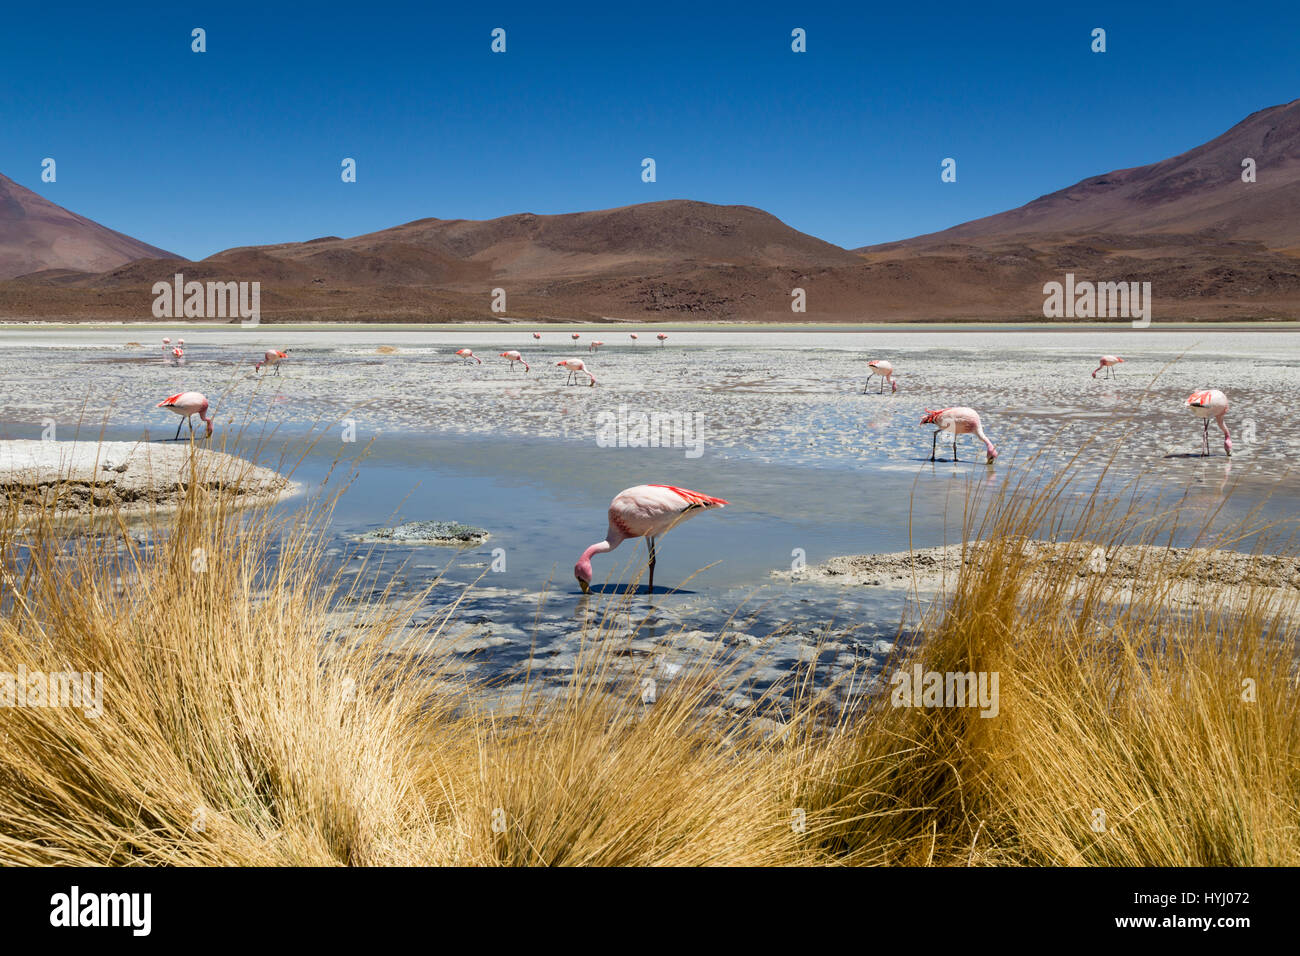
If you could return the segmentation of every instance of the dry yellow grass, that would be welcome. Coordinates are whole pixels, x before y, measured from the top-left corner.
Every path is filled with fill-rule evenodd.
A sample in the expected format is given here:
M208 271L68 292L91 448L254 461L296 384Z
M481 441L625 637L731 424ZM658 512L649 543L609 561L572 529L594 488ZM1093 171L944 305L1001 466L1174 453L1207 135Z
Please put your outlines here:
M989 720L970 708L892 708L888 683L837 713L814 686L795 686L793 715L780 730L706 706L746 662L702 660L644 704L639 681L611 665L622 643L612 626L592 625L578 669L561 693L532 692L521 704L489 708L483 690L440 673L409 648L439 638L441 624L410 625L415 603L361 601L324 572L320 542L328 507L283 526L266 511L239 512L196 480L181 511L156 520L147 549L110 513L95 516L88 533L43 520L22 531L15 511L0 516L0 670L103 672L103 714L92 719L79 707L0 707L0 862L15 864L347 865L1284 864L1300 863L1300 706L1294 677L1293 608L1243 592L1232 610L1171 617L1160 596L1172 569L1153 559L1147 588L1121 609L1101 601L1106 576L1057 565L1032 575L1016 542L1032 532L1073 527L1083 550L1124 540L1157 541L1173 519L1138 521L1128 506L1093 494L1070 499L1064 478L1036 490L1010 489L991 504L977 537L995 543L993 557L963 570L951 605L924 620L915 652L890 664L936 671L998 671L1001 713ZM356 608L346 628L338 627L338 607Z

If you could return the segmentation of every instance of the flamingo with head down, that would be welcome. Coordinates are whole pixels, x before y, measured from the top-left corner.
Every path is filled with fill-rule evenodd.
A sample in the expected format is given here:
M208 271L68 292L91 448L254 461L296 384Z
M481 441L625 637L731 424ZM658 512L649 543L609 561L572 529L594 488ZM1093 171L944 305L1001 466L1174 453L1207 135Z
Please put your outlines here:
M1113 367L1126 361L1121 357L1114 355L1102 355L1099 360L1099 366L1090 374L1095 378L1098 372L1104 369L1108 372L1103 378L1111 378L1116 377Z
M594 555L610 552L624 540L640 537L646 537L649 556L649 594L654 592L653 580L656 561L656 538L703 509L726 507L728 501L671 485L639 485L620 492L612 501L608 510L608 527L605 539L589 546L575 563L574 574L583 593L589 592L593 574L591 559Z
M500 357L508 359L512 370L516 362L521 363L524 367L526 372L530 372L530 366L523 358L520 352L516 350L510 350L500 353Z
M155 407L168 409L183 417L173 440L178 440L181 429L187 422L193 435L192 417L197 414L206 425L206 436L211 437L213 433L213 422L212 417L207 415L209 404L208 400L202 393L194 392L182 392L169 397L158 403Z
M457 350L455 354L459 356L464 360L463 364L467 364L472 360L478 364L482 364L480 359L468 348L464 348Z
M1233 445L1230 434L1224 420L1229 404L1226 395L1217 389L1209 389L1194 393L1186 399L1185 405L1191 408L1195 416L1204 420L1203 437L1203 456L1209 456L1208 431L1211 419L1216 422L1224 437L1224 446L1226 455L1231 457Z
M932 424L936 426L932 442L932 461L936 460L938 435L943 432L952 433L953 461L958 461L957 452L957 436L974 433L986 445L987 455L986 462L992 465L998 454L992 442L983 431L980 416L973 409L966 407L953 407L940 410L926 410L920 424Z
M576 376L580 373L587 375L590 380L590 386L596 385L596 379L590 372L586 370L585 363L579 359L566 359L556 363L557 367L564 367L570 372L566 384L576 384Z
M883 360L874 360L867 363L870 370L868 381L864 386L863 392L866 392L869 385L870 376L881 376L880 394L883 393L885 382L888 381L891 385L893 393L898 391L898 383L893 377L894 368L890 362Z
M270 349L265 352L263 360L255 363L255 371L259 372L263 366L270 366L274 368L278 376L280 373L280 363L288 357L289 350L280 350Z

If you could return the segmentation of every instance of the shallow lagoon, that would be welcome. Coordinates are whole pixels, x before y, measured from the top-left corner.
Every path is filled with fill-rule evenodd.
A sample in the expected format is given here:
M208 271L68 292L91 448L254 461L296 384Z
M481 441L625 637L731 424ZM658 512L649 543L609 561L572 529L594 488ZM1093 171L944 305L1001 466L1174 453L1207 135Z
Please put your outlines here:
M474 581L447 639L471 672L492 673L535 654L542 666L563 674L585 623L619 598L619 586L582 601L570 571L581 549L604 536L607 502L622 488L642 482L670 483L725 497L732 505L684 524L661 542L655 597L639 594L622 613L642 653L671 655L707 647L733 612L741 610L729 641L763 643L773 652L771 677L827 640L826 621L854 625L824 646L821 660L841 665L886 654L904 611L904 595L869 588L850 591L771 575L841 554L894 551L957 540L971 487L1046 475L1091 437L1085 472L1097 469L1126 430L1132 434L1111 472L1114 486L1143 473L1150 493L1179 506L1181 523L1193 527L1234 492L1219 521L1233 520L1267 497L1270 514L1295 515L1300 488L1291 469L1300 381L1300 334L1230 330L771 332L672 329L664 347L646 327L634 346L624 325L585 331L576 346L567 333L521 326L480 331L187 329L184 365L164 358L158 331L136 327L0 330L0 438L35 438L52 419L61 439L98 435L119 440L171 438L176 419L152 405L175 390L203 390L214 403L219 438L242 429L245 450L263 436L262 463L303 456L295 477L318 486L338 459L351 481L333 516L331 557L350 573L361 553L383 558L381 583L397 573L400 588L417 590L439 575L429 614ZM653 448L605 447L596 438L621 405L625 414L681 414L703 426L699 447ZM354 535L397 520L452 519L489 529L491 539L469 550L360 544ZM991 469L970 436L959 442L960 462L928 462L931 429L917 425L924 408L975 406L1002 455ZM1199 458L1201 426L1180 403L1192 390L1218 386L1230 397L1235 454L1229 462L1213 429L1210 459ZM638 574L645 548L631 541L596 563L597 579L616 585ZM892 360L901 382L898 394L862 392L869 358ZM557 360L580 356L599 380L597 387L567 386ZM292 349L281 374L254 374L250 363L268 347ZM1101 353L1124 355L1117 381L1089 377ZM522 350L533 371L512 370L497 352ZM466 365L452 353L471 347L485 364ZM609 343L593 355L585 344L594 337ZM310 507L310 494L282 507Z

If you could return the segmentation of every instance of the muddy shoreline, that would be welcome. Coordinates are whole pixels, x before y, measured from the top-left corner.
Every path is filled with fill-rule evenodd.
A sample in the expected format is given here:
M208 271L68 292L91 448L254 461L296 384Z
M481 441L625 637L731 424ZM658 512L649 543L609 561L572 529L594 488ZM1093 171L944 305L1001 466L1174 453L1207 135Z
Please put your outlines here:
M1251 591L1271 593L1284 601L1300 601L1300 556L1281 554L1252 554L1221 549L1131 545L1109 546L1100 543L1027 540L1022 543L1027 569L1036 580L1063 571L1074 574L1081 591L1093 578L1104 577L1104 596L1109 600L1131 601L1158 579L1171 583L1168 601L1186 607L1207 607L1225 601L1235 605ZM978 569L983 541L889 553L852 555L833 558L799 573L802 580L853 588L866 587L913 592L922 597L938 596L954 589L963 568ZM789 578L788 571L775 575Z
M299 490L297 485L277 472L225 453L185 443L6 440L0 442L0 503L17 506L20 515L48 510L61 517L85 516L95 511L109 511L129 516L177 509L195 479L205 493L224 496L246 505L272 503Z

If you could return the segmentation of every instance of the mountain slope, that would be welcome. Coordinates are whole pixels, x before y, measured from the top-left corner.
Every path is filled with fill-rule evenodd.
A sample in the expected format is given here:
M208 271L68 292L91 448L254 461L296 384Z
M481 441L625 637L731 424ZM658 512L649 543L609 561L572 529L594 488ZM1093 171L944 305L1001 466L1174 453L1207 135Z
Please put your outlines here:
M141 258L175 257L170 253L110 229L58 206L0 174L0 280L49 269L101 272Z
M950 243L980 244L1039 236L1093 235L1160 236L1175 234L1219 240L1253 240L1275 249L1300 246L1300 100L1258 111L1211 141L1172 158L1149 165L1091 177L1015 209L905 241L869 247L861 251L934 246ZM1242 182L1244 158L1256 161L1256 182Z
M1095 282L1151 282L1154 320L1300 319L1300 100L1253 114L1214 140L1165 161L1093 177L1015 209L939 232L851 252L799 232L759 209L676 200L562 215L521 214L483 221L424 219L361 236L231 249L194 263L172 258L138 259L90 274L68 264L0 283L0 317L150 318L152 284L182 271L188 280L260 280L264 320L427 321L580 319L806 321L1042 320L1043 286L1070 273ZM1256 160L1256 183L1241 182L1241 160ZM807 312L791 312L791 291L806 290ZM507 292L506 313L490 309L497 287Z
M551 279L611 274L632 275L684 266L723 265L808 267L856 264L853 253L794 230L766 212L746 206L721 206L686 200L670 200L597 211L554 215L518 214L485 221L425 219L349 239L326 238L303 243L258 247L258 251L271 257L331 269L335 278L363 282L376 277L375 259L393 262L406 256L412 279L477 281L488 275L498 280ZM229 250L206 261L218 260L240 251Z

